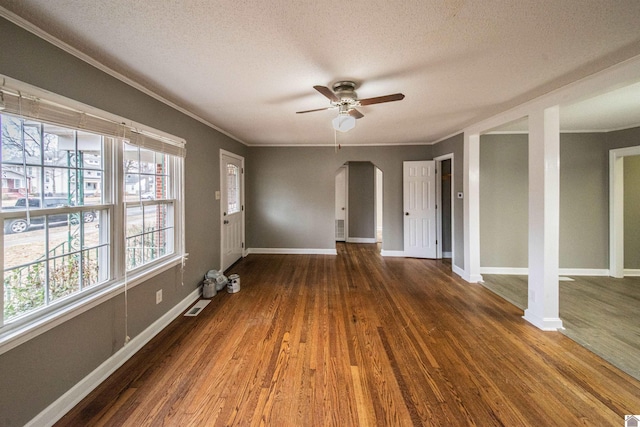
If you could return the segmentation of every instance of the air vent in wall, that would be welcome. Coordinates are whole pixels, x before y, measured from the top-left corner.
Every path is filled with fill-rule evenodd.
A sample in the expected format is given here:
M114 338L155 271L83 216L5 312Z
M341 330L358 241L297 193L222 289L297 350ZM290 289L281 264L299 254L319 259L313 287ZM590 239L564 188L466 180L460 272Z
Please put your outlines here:
M336 237L335 235L336 240L345 240L345 237L344 220L336 220L335 223L335 228Z

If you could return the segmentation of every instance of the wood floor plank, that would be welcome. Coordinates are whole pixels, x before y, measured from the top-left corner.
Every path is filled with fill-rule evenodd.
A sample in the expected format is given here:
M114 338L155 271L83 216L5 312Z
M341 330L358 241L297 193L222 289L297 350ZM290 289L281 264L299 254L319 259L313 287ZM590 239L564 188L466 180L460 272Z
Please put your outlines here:
M315 255L250 255L233 267L243 280L241 293L219 293L198 317L179 317L57 423L61 426L91 425L334 426L437 426L446 425L505 426L575 425L622 426L625 414L640 414L640 382L558 332L542 332L522 319L522 311L480 285L466 283L451 272L451 264L441 261L381 257L377 244L337 244L337 256Z

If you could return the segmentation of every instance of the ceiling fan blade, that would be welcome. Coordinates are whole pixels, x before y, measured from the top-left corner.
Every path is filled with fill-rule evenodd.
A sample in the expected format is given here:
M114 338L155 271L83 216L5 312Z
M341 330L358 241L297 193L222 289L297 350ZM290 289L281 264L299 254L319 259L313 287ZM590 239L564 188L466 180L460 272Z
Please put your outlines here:
M306 113L313 112L321 111L331 109L336 107L331 106L329 107L328 107L316 109L301 111L296 112L296 114Z
M350 109L349 111L349 115L354 117L357 119L359 119L365 116L362 113L356 109Z
M332 90L327 87L318 85L312 87L315 89L327 98L333 102L337 102L341 101L339 99Z
M405 96L401 93L394 94L383 96L364 99L359 100L360 105L364 106L369 105L382 103L402 100Z

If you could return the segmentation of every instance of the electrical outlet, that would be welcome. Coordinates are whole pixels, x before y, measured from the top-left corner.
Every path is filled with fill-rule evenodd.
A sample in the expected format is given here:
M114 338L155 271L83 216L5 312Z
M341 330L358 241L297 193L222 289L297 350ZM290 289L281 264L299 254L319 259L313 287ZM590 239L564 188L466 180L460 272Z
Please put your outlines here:
M162 293L162 289L161 289L156 292L156 304L158 304L162 302L162 297L163 299Z

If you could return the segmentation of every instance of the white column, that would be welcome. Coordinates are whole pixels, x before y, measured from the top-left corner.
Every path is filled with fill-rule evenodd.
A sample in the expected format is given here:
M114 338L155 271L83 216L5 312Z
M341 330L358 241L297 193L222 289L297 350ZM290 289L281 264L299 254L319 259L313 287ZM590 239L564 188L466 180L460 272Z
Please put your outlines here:
M556 330L563 327L559 314L559 161L559 107L555 106L529 115L529 252L528 307L525 311L524 318L542 330Z
M479 154L480 134L470 134L464 133L464 155L463 159L464 171L463 193L464 219L464 279L473 283L482 281L482 277L480 273L480 239L479 196Z

